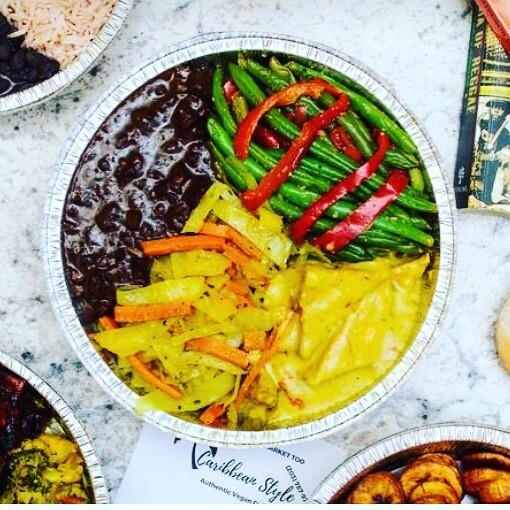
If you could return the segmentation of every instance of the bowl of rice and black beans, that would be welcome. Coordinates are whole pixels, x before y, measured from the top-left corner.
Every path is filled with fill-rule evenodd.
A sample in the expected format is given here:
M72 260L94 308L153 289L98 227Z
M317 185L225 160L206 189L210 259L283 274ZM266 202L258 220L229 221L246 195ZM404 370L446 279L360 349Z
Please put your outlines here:
M64 2L57 0L0 0L0 114L11 113L43 101L55 95L76 79L92 65L120 29L132 5L132 0L68 0Z

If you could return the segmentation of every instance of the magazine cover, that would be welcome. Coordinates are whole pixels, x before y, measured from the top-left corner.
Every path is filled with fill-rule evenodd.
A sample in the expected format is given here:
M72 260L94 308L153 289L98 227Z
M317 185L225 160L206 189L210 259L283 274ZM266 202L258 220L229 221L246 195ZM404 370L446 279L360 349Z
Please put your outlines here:
M471 208L486 209L497 212L510 213L510 58L480 11L475 7L474 12L462 115L455 181L456 200L459 208Z

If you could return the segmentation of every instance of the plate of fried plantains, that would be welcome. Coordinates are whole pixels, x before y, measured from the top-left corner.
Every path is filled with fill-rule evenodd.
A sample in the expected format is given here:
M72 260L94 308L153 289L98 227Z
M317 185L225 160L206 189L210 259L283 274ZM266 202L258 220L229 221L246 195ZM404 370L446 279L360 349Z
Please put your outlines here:
M472 503L499 504L510 502L510 433L486 426L455 424L445 424L416 429L392 436L366 449L349 459L326 478L313 497L314 502L336 504L449 504Z

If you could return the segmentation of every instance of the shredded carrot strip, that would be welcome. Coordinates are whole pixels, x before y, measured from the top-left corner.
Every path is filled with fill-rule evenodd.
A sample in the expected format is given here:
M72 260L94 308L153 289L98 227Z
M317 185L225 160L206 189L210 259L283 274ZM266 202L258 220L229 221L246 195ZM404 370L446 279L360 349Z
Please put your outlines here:
M243 349L246 351L259 350L263 350L266 346L266 333L263 331L256 330L252 331L245 331L243 334Z
M233 246L226 245L223 254L237 266L238 266L248 279L260 282L265 282L267 279L259 262L251 258L241 251Z
M244 369L248 368L249 362L249 358L247 353L239 349L237 349L219 340L207 337L202 338L198 338L190 340L186 342L186 348L189 350L207 353L218 358L236 365Z
M149 384L156 389L161 391L173 398L177 399L181 399L184 395L181 389L164 381L149 368L138 355L131 355L126 358L136 373Z
M151 305L127 306L116 306L114 309L115 321L121 323L128 323L143 322L159 320L163 320L170 317L189 316L193 314L193 308L189 302L183 301L174 301L174 302L150 304Z
M103 330L110 330L118 328L117 324L113 318L106 316L102 316L104 317L100 317L98 321Z
M252 300L246 296L241 295L237 295L235 296L236 302L236 304L235 302L237 308L241 308L243 309L253 307L254 305Z
M225 289L229 290L235 294L242 296L244 296L248 295L249 291L249 286L244 282L240 280L236 279L229 279L225 285Z
M204 235L179 235L168 238L141 242L142 250L146 256L155 256L167 254L175 252L188 251L198 249L221 251L225 248L225 240L214 236Z
M207 425L211 425L226 412L227 408L224 404L217 403L213 403L203 411L199 417L199 421Z
M131 364L132 368L150 385L176 399L181 399L184 395L181 389L164 381L153 372L149 368L138 355L126 356L127 361ZM115 321L111 317L103 316L98 321L102 328L105 330L117 329L118 327Z
M266 349L262 354L258 362L251 367L239 389L238 394L233 406L238 410L248 394L251 387L258 377L266 364L268 362L272 359L277 352L279 341L294 316L294 312L290 312L284 321L278 327L274 328L268 340Z
M224 238L231 241L235 244L248 255L258 260L262 260L264 256L263 252L244 236L236 230L228 225L221 225L209 222L205 222L201 230L201 233Z

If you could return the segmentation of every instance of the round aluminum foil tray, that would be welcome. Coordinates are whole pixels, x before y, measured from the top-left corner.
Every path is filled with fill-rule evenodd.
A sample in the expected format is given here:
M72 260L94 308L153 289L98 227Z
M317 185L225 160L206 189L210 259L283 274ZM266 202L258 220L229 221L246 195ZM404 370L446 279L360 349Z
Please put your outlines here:
M83 426L72 410L51 387L26 367L6 354L0 351L0 365L6 368L25 380L48 402L58 415L72 435L74 440L79 447L85 463L91 485L91 490L96 504L110 503L107 490L103 476L101 466L91 441L86 432Z
M444 316L449 292L451 287L454 263L454 225L453 198L442 172L436 151L416 119L395 97L388 85L359 63L331 48L288 37L256 33L218 33L203 35L172 47L166 52L116 84L88 113L77 127L64 148L53 174L45 206L42 239L43 262L54 311L68 339L82 361L106 392L133 412L137 395L118 379L93 347L79 321L68 290L64 273L61 244L61 220L67 192L81 155L98 128L120 102L144 83L166 70L186 61L205 55L242 50L268 50L301 56L319 62L344 73L366 87L388 106L414 140L431 178L439 211L440 235L440 261L435 292L424 322L414 341L402 358L384 379L356 401L340 410L321 419L301 425L282 429L262 431L227 431L192 424L162 412L153 411L145 414L141 419L162 429L191 440L211 444L243 447L275 445L308 440L325 436L363 416L391 394L410 371L435 336Z
M354 487L358 480L372 472L383 470L392 471L403 467L421 455L428 453L435 453L442 452L460 456L483 451L498 453L510 456L510 432L487 426L468 424L454 423L435 425L414 429L394 435L371 446L350 458L342 464L323 481L312 497L312 503L329 503L333 500L342 501ZM463 503L474 502L470 497L465 496Z
M108 20L92 44L88 46L78 58L68 66L49 79L22 91L5 96L0 98L0 115L10 114L41 103L56 95L78 78L96 61L116 35L125 21L133 4L133 0L119 0Z

